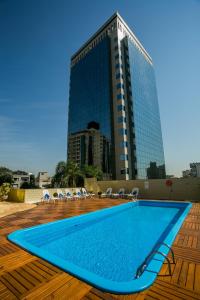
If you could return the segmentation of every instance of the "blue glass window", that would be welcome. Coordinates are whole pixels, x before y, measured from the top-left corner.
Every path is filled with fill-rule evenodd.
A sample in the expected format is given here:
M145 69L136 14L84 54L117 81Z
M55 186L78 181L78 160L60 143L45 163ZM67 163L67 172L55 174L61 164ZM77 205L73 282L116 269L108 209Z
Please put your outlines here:
M76 64L71 67L70 85L69 106L68 131L68 136L72 135L76 136L80 131L86 131L86 135L88 135L88 126L95 126L94 128L99 131L100 136L103 138L104 156L101 168L104 174L113 172L111 164L112 157L115 155L111 154L110 147L112 138L111 121L112 114L111 109L111 102L112 100L111 95L112 87L110 83L111 62L110 51L110 37L105 37L81 59ZM86 164L86 145L85 141L82 146L80 144L80 156L85 158L80 164ZM95 149L92 137L88 148L91 164L94 157L94 149Z
M120 83L119 82L116 86L117 89L121 89L120 88L124 89L124 84Z
M121 135L124 136L122 135L127 135L127 129L121 128L118 130L120 136Z
M117 100L124 99L125 99L125 96L122 94L118 94L117 96Z
M118 111L123 111L124 110L125 112L125 106L123 105L118 105L117 108Z
M127 160L128 160L128 155L124 154L121 154L120 156L120 160L124 161Z
M119 54L116 54L115 57L115 59L119 59Z
M126 141L121 141L120 143L120 147L123 148L128 147L128 142Z
M116 79L118 79L123 76L122 75L121 73L117 73L116 75Z
M118 123L124 123L122 122L126 123L126 117L122 116L118 117Z
M130 88L132 85L132 92L133 100L131 96L131 91L129 95L129 100L132 101L133 110L132 131L134 130L133 139L135 135L136 156L137 160L136 159L137 179L154 178L165 178L165 166L161 128L158 103L154 70L152 65L132 42L128 39L127 58L129 53L130 77ZM131 143L131 149L134 149ZM129 79L127 76L127 82Z
M121 66L120 65L118 62L115 66L115 69L117 69Z

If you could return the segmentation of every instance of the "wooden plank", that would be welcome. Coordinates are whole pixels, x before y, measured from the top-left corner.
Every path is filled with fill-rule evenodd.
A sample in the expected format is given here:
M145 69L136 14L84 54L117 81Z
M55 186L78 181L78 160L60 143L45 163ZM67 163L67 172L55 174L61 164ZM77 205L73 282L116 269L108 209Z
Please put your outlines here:
M194 284L195 270L195 264L193 263L189 263L188 272L188 274L186 284L186 288L187 288L191 290L195 289L194 288Z
M113 300L117 297L114 297L117 295L108 294L110 293L105 293L95 288L94 287L91 291L91 293L92 293L98 297L100 298L98 299Z
M19 282L8 273L6 273L4 274L0 277L0 281L17 297L19 297L28 290Z
M35 271L35 272L39 274L44 278L48 280L49 279L53 276L51 275L40 268L36 265L35 266L34 262L30 264L29 267L30 268Z
M7 290L7 288L0 280L0 299L5 300L12 300L17 299L15 295L12 293L11 292L8 288Z
M147 294L149 296L153 298L153 299L164 300L171 299L165 295L161 295L159 291L155 291L151 289L150 289Z
M22 269L33 277L40 282L43 282L47 280L46 277L43 276L39 273L34 270L31 266L31 264L28 264L24 266L23 265Z
M155 285L159 285L159 288L165 288L167 290L173 295L179 296L180 298L182 297L184 299L200 299L200 294L194 293L194 292L182 287L177 284L168 283L160 280L156 280Z
M22 276L28 280L29 282L33 284L33 286L35 286L40 283L40 280L36 277L31 274L24 269L23 268L19 268L18 270L17 268L17 272Z
M2 267L2 269L0 269L0 274L2 274L4 272L10 271L15 269L29 262L31 262L35 260L37 258L22 250L20 250L15 252L4 256L5 257L0 257L0 267Z
M185 287L187 279L188 267L189 267L188 262L183 261L181 270L178 282L180 285Z
M192 248L196 249L197 247L197 241L198 241L197 237L193 237L193 239Z
M36 260L35 260L33 264L39 268L40 269L47 273L51 276L52 276L59 272L59 273L62 272L61 270L55 271L51 268L47 267L46 265L41 263L40 261Z
M54 276L50 281L43 283L36 287L31 291L29 291L23 295L22 299L30 300L41 299L46 299L44 298L50 295L62 286L65 285L66 287L71 285L69 283L72 279L73 278L69 275L65 273L61 273Z
M182 264L182 260L178 258L176 263L172 278L171 277L171 282L173 283L177 283L178 281L181 270Z
M193 236L189 236L188 243L187 247L192 248L193 240Z
M26 279L28 278L26 278L21 274L23 273L20 273L15 270L13 272L12 270L11 276L18 282L25 287L26 290L29 290L33 288L34 286L35 285L31 282Z
M52 293L51 297L53 298L62 300L67 299L80 299L86 295L91 289L91 287L85 283L78 280L78 279L73 278L67 283L71 283L68 286L64 284L63 286L59 287L56 291Z
M194 286L194 291L200 293L200 265L196 265L195 271Z

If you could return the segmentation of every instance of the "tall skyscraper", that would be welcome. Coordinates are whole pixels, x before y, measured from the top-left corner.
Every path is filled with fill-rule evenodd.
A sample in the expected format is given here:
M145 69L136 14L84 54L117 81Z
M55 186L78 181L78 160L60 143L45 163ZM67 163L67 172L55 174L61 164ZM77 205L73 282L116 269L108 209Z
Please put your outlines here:
M104 173L104 178L121 179L165 178L165 166L161 128L154 70L152 59L125 22L117 12L71 57L70 91L69 99L68 136L68 158L77 161L80 165L89 164L98 165Z

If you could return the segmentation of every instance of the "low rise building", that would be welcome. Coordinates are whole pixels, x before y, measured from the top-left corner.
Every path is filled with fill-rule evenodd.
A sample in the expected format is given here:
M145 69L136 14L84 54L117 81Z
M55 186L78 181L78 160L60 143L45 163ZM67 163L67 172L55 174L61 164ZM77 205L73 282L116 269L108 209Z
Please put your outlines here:
M191 175L193 177L200 177L200 162L195 162L197 163L190 163Z
M192 177L196 177L200 178L200 162L196 162L194 163L190 163L190 170L186 170L182 171L182 174L183 178Z
M51 178L48 173L49 172L43 171L45 172L39 172L36 180L36 185L41 188L44 188L51 184Z
M77 163L81 167L85 165L93 165L98 167L102 170L103 174L103 179L105 180L111 178L111 168L110 164L111 158L111 145L107 138L103 135L101 133L99 128L99 124L95 122L90 122L87 127L87 130L82 131L74 133L69 135L68 140L68 160L71 160Z
M17 189L21 188L24 183L28 183L29 185L30 181L30 175L32 175L24 172L24 174L13 174L13 187L15 188L19 188Z
M183 171L182 172L182 177L185 178L191 177L191 171L189 170L185 170Z

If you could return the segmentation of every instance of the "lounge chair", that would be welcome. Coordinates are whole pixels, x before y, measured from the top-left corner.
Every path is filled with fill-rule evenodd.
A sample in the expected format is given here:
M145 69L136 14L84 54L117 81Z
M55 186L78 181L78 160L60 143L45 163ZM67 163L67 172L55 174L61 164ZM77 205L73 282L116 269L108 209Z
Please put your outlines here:
M115 198L120 198L121 196L121 199L124 195L125 197L125 189L124 188L120 188L118 193L116 193L112 194L112 197Z
M92 198L96 195L93 193L88 193L86 189L85 188L81 188L82 195L86 198Z
M57 197L52 197L47 189L46 189L42 191L43 193L43 197L41 198L43 203L46 202L50 203L48 202L53 201L55 204L55 199L56 201Z
M80 190L83 196L86 198L90 197L90 195L85 188L81 188L81 190Z
M112 188L107 188L106 192L101 194L102 199L104 197L111 197L112 195Z
M62 190L61 189L57 189L58 199L60 200L64 200L65 198L65 196Z
M49 202L51 199L48 189L47 191L46 189L42 191L43 195L41 199L43 203L45 202Z
M71 191L69 189L65 189L65 198L68 200L72 200L73 199L73 195Z
M86 197L84 196L83 196L80 190L81 189L76 188L74 193L73 198L78 199L82 199Z
M138 187L134 187L131 192L131 193L127 195L127 197L132 199L133 200L137 200L137 199L139 192L139 188Z

